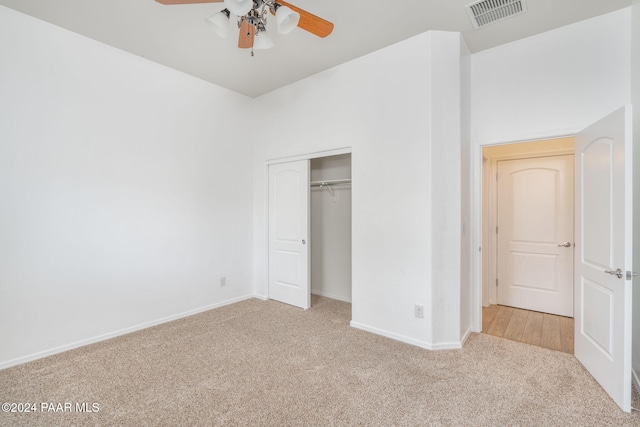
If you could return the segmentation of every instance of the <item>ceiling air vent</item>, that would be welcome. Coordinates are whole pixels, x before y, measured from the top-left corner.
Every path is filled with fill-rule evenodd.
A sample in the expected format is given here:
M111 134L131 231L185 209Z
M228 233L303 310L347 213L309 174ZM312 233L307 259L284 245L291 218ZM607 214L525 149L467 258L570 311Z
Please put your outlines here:
M482 0L470 4L465 7L470 17L475 29L478 29L495 22L517 15L521 14L527 11L525 0Z

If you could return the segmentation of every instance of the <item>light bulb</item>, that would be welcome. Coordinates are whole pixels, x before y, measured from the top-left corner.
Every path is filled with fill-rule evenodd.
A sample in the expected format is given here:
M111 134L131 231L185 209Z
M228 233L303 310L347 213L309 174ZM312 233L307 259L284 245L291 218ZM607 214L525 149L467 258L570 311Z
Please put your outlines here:
M268 33L264 30L259 30L256 34L256 36L254 40L254 44L253 48L257 50L263 49L267 49L272 48L274 44L271 38Z
M205 20L206 24L213 28L217 35L222 38L227 38L229 30L229 17L230 13L228 9L224 9L223 11L218 12Z
M300 14L285 6L279 6L276 11L276 17L278 32L282 34L287 34L291 32L298 24L300 18Z

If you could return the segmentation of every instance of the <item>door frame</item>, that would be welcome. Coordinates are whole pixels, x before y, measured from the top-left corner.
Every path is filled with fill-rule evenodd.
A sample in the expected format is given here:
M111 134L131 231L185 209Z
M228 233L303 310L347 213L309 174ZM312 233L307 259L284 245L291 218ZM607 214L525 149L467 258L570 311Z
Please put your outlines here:
M265 235L264 246L265 256L263 269L264 278L266 285L266 300L270 299L269 278L269 188L269 165L305 160L309 161L316 158L335 156L335 155L350 154L353 156L352 147L344 147L335 149L308 153L291 156L269 159L265 161L263 170L264 178L264 193L265 201L264 218L265 224L264 231ZM308 241L309 247L311 246L310 237L308 235ZM309 283L309 294L311 291L311 283ZM353 162L352 165L352 178L354 174L353 171ZM352 297L352 305L354 302L353 295ZM309 269L312 267L309 263ZM306 184L310 185L310 182Z
M575 150L560 149L556 150L550 150L546 149L540 151L507 155L500 155L488 157L487 166L489 170L487 174L489 180L487 189L489 209L488 228L487 232L490 234L488 239L489 247L486 249L489 255L488 263L489 269L488 285L489 287L489 304L497 304L497 290L495 285L497 277L498 247L498 243L497 234L490 231L496 229L497 225L497 204L498 200L497 195L498 188L497 181L497 174L498 162L502 161L541 158L545 158L568 155L574 155ZM500 144L504 146L518 145L517 144ZM538 140L529 142L541 142ZM483 286L482 292L486 292Z
M471 189L472 229L472 261L471 265L472 291L471 301L472 301L471 326L472 332L482 332L483 285L482 281L483 271L482 266L483 252L496 249L495 232L489 242L490 248L483 248L483 209L482 205L483 197L483 148L494 147L552 140L556 139L573 138L582 129L576 129L562 133L544 134L537 136L491 141L476 141L471 148L471 170L470 177L472 181L470 185ZM489 283L495 283L495 266L491 267L491 260L489 264L490 272ZM493 174L490 183L495 187L495 167L490 170ZM495 194L491 192L492 198L489 202L490 206L494 206ZM559 150L554 153L564 152L568 155L567 150ZM495 229L495 224L489 224L489 230L493 225Z

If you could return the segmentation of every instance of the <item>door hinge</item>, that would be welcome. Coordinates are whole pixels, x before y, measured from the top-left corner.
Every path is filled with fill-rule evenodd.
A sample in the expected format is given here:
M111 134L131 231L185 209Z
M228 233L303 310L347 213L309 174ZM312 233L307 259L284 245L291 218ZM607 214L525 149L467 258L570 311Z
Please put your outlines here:
M498 234L498 226L496 226L496 234Z
M496 288L498 285L498 280L496 277Z
M638 273L636 272L626 271L626 280L631 280L633 276L634 277L637 277L638 275Z

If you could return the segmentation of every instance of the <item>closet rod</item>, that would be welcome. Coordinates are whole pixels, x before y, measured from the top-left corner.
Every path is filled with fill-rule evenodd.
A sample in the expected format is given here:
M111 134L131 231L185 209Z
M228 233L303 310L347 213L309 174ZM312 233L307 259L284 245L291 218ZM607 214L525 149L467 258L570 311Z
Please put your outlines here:
M309 184L312 186L320 186L341 185L350 185L351 183L351 179L340 179L336 180L318 181L313 181Z

